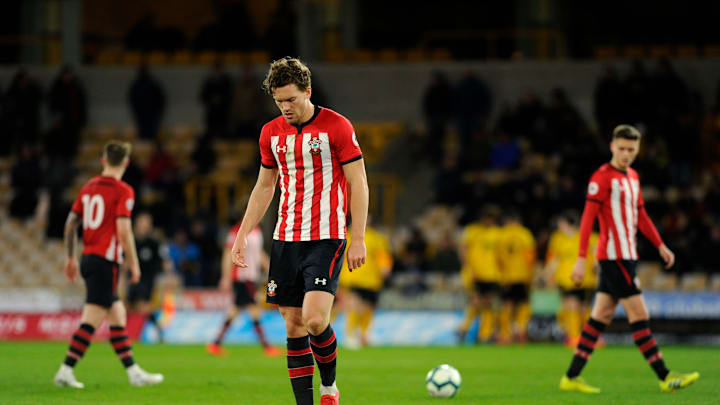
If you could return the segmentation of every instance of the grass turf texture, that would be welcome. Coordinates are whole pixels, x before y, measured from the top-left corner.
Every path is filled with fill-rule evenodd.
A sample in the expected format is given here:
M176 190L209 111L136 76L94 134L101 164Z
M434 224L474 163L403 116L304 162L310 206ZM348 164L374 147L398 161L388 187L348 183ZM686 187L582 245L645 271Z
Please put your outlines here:
M720 402L720 350L708 347L667 346L662 350L670 368L682 372L699 371L702 378L691 387L671 394L661 393L654 375L635 347L608 347L597 350L583 375L588 382L604 389L600 395L559 392L557 385L570 360L571 351L558 345L482 346L407 348L403 347L372 348L354 351L340 349L338 369L342 404L413 404L648 404L707 404ZM294 404L284 358L265 358L258 346L228 346L229 357L217 358L207 355L203 346L153 345L135 345L133 352L140 365L148 371L165 373L165 382L155 387L131 387L119 361L107 342L94 342L85 357L76 368L76 377L87 386L82 391L52 386L52 379L66 351L66 343L18 343L0 342L0 404L253 404L263 405ZM424 378L429 369L443 363L451 364L460 370L463 381L458 396L450 399L431 398L424 389ZM316 387L320 380L317 370L314 381ZM316 388L316 404L320 401Z

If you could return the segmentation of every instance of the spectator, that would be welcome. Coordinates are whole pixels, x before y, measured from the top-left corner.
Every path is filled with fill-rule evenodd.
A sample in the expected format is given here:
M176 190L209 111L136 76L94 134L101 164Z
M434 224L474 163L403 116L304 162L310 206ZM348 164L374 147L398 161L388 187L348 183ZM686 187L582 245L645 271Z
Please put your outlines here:
M443 163L435 179L435 202L452 206L459 204L462 200L465 187L462 179L463 174L458 165L457 157L451 153L446 153Z
M87 105L85 91L80 81L71 67L66 65L62 69L52 85L49 96L49 107L52 117L52 127L50 136L47 142L47 150L50 154L67 158L74 157L78 147L80 133L87 121Z
M25 144L21 148L20 155L11 170L11 185L13 192L13 197L10 203L10 215L16 218L23 220L33 216L38 202L38 195L42 184L43 172L39 162L39 158L32 146Z
M583 121L575 107L570 102L564 89L558 87L552 90L550 105L546 112L546 127L543 145L545 147L538 149L549 154L557 153L559 148L564 147L571 147L578 141L584 130L585 126Z
M150 74L148 66L143 63L138 69L136 78L131 85L128 95L129 102L138 132L141 139L152 140L157 136L162 120L165 109L166 100L165 93L162 86L154 76Z
M176 231L173 236L173 240L169 243L168 250L169 255L175 270L183 279L185 287L199 287L203 286L203 275L201 271L201 251L195 243L189 240L185 231L181 229Z
M0 145L0 155L6 155L11 152L14 147L19 146L21 140L25 142L36 142L39 130L41 95L40 87L32 76L24 69L20 69L15 75L3 97L0 97L0 128L2 141Z
M644 64L641 60L634 60L630 72L624 82L627 94L627 113L629 122L635 124L643 123L647 125L651 119L651 108L653 104L651 101L650 80L647 74Z
M468 145L477 132L484 130L486 120L491 112L492 106L492 96L490 91L486 84L482 81L471 71L467 71L456 87L454 101L454 105L457 121L457 127L461 142L461 145Z
M200 100L205 110L205 123L206 135L210 138L226 136L228 129L233 87L231 78L224 70L222 63L216 62L213 66L213 70L203 83L200 95Z
M203 286L217 286L220 279L220 264L218 260L220 253L218 246L218 230L214 223L197 216L191 223L190 230L190 240L199 248L201 257L200 264L200 269L203 279Z
M217 159L217 155L214 149L212 140L206 135L205 135L197 139L195 148L191 154L191 158L194 165L194 174L205 175L210 173L215 167Z
M177 165L173 157L165 150L162 142L156 140L154 152L149 159L144 172L144 180L150 185L156 188L164 189L175 181L177 170Z
M425 90L422 99L422 106L423 112L426 122L427 132L431 140L435 141L444 139L448 123L450 122L453 112L453 90L445 74L441 71L433 71L430 85Z
M627 108L628 110L626 88L620 80L616 70L611 66L607 66L603 74L596 84L594 92L594 112L600 133L604 134L609 133L614 127L627 121Z
M264 107L266 106L268 97L263 92L252 72L251 65L243 65L240 70L239 76L234 86L234 93L232 99L232 132L234 137L238 138L253 139L257 139L262 121L267 116Z
M503 170L514 169L518 167L520 162L521 152L516 140L512 138L503 132L498 132L494 140L491 145L490 156L490 160L491 168L495 170Z

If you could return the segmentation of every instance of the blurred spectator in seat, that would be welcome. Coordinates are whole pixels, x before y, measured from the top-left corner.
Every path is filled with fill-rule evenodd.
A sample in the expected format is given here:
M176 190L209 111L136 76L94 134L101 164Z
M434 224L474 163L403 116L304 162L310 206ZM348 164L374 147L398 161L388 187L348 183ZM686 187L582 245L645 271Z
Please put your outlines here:
M611 66L607 66L595 87L593 98L594 98L594 112L600 134L608 134L615 126L627 122L628 97L626 89L620 80L616 70Z
M627 95L626 107L627 109L627 119L630 123L635 124L643 123L646 125L650 122L652 113L652 98L650 86L650 79L645 68L644 63L640 60L634 60L629 73L623 83L626 89Z
M521 97L514 112L513 119L513 132L508 133L521 136L530 140L534 150L542 150L546 145L544 137L546 124L546 110L544 105L535 92L531 90L527 90Z
M191 158L194 165L194 174L205 175L209 174L216 167L217 155L214 149L212 139L205 135L197 139L195 148L191 154ZM259 133L255 136L259 137Z
M453 102L453 89L445 73L441 71L433 71L430 84L425 90L422 99L422 107L429 137L429 142L436 143L440 143L444 138L449 123L452 118L454 109Z
M458 274L462 266L457 252L457 248L453 236L450 232L446 232L444 237L440 238L438 244L436 252L428 266L431 271L437 271L442 273L447 276Z
M25 143L21 148L19 156L11 170L11 184L13 195L10 205L10 215L16 218L24 220L34 216L38 201L39 193L42 186L43 172L40 164L39 157L31 145Z
M218 230L214 222L201 217L197 217L191 221L189 240L199 248L201 257L200 264L200 269L203 279L202 284L205 286L217 286L221 276L219 259L221 251L218 248Z
M453 206L462 202L465 186L463 182L463 174L458 165L457 157L452 153L446 153L442 166L437 174L435 178L435 201L438 203Z
M78 146L80 133L86 124L87 118L87 103L85 90L79 79L71 67L66 65L61 70L52 85L49 95L49 108L52 118L52 125L47 143L46 151L52 155L68 158L74 158Z
M585 129L584 123L576 108L572 105L563 88L557 87L552 90L550 106L547 110L546 126L543 146L540 150L549 154L556 153L562 148L572 148L582 134Z
M129 184L134 190L136 195L136 201L141 199L137 196L142 193L141 188L143 180L143 172L131 155L128 165L122 178L122 180Z
M484 130L486 121L492 109L492 96L490 91L486 84L478 78L473 71L466 71L463 77L458 83L455 90L454 105L457 121L457 129L461 142L461 146L469 145L476 133Z
M32 143L36 141L38 136L40 120L40 108L42 96L40 87L32 76L24 69L20 69L14 76L5 93L0 99L0 140L0 155L6 155L12 152L14 147L18 147L21 141Z
M195 243L189 240L187 234L183 229L174 232L173 239L168 245L168 252L174 268L177 273L183 278L184 286L189 287L201 287L203 284L203 275L201 271L201 251Z
M163 88L159 81L151 74L147 65L143 64L138 68L137 75L129 90L128 98L140 139L151 140L157 136L162 120L165 109L166 101L165 93Z
M200 100L205 110L205 123L206 135L211 138L218 137L223 137L227 135L230 115L230 111L232 100L233 85L230 77L224 70L222 63L216 61L209 76L204 80L200 94Z
M424 278L427 265L427 243L419 227L413 226L410 238L405 245L401 259L403 263L404 271L410 275L408 284L405 289L405 293L410 294L416 294L428 290Z
M146 165L144 173L144 178L147 183L157 189L166 189L175 179L177 171L177 165L173 157L165 150L162 142L156 140L154 150Z
M516 140L512 138L507 134L503 132L498 132L490 146L490 160L491 168L497 170L506 170L518 168L520 162L521 152Z
M235 138L256 140L259 136L259 131L262 121L265 117L264 107L266 106L268 97L264 94L257 78L253 75L252 66L248 64L244 64L240 69L239 75L234 86L234 93L232 97L232 106L231 115L232 127L231 132ZM315 97L315 90L313 85L313 101L316 102Z

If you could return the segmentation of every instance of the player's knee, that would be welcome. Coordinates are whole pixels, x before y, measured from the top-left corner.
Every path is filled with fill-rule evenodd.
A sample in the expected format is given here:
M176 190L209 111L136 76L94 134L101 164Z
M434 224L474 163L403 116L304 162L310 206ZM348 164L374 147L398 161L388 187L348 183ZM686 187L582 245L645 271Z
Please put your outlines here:
M305 326L310 333L314 335L318 335L323 332L326 327L328 322L324 317L318 314L313 314L303 318L303 322Z

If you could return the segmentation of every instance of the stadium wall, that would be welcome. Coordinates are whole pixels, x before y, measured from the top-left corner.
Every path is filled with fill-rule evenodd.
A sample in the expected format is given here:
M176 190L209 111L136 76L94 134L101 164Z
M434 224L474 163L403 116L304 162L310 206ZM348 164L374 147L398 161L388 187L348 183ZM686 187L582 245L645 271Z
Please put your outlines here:
M315 83L328 98L328 107L341 111L351 119L364 121L395 120L420 123L422 119L420 102L433 70L445 71L453 82L470 70L476 72L488 85L492 91L495 111L505 102L516 102L521 95L531 89L545 100L553 88L562 86L587 122L593 122L592 111L593 89L607 62L595 61L554 61L548 62L528 61L522 62L384 64L338 64L316 63L311 65ZM89 125L128 125L132 122L127 101L127 90L135 75L135 67L81 67L78 72L87 90L89 101ZM204 66L158 66L151 69L165 88L168 101L165 124L172 125L179 123L201 125L202 111L198 96L201 84L208 71ZM720 60L677 60L672 63L690 87L702 95L707 104L712 99L720 77ZM29 71L37 77L47 91L58 68L43 67L29 67ZM16 67L0 67L0 86L7 86L15 72ZM613 63L622 77L628 69L630 61ZM254 66L259 86L266 69L266 65ZM654 68L654 61L647 61L646 66L651 73ZM237 69L231 65L228 70L231 75L236 75Z

